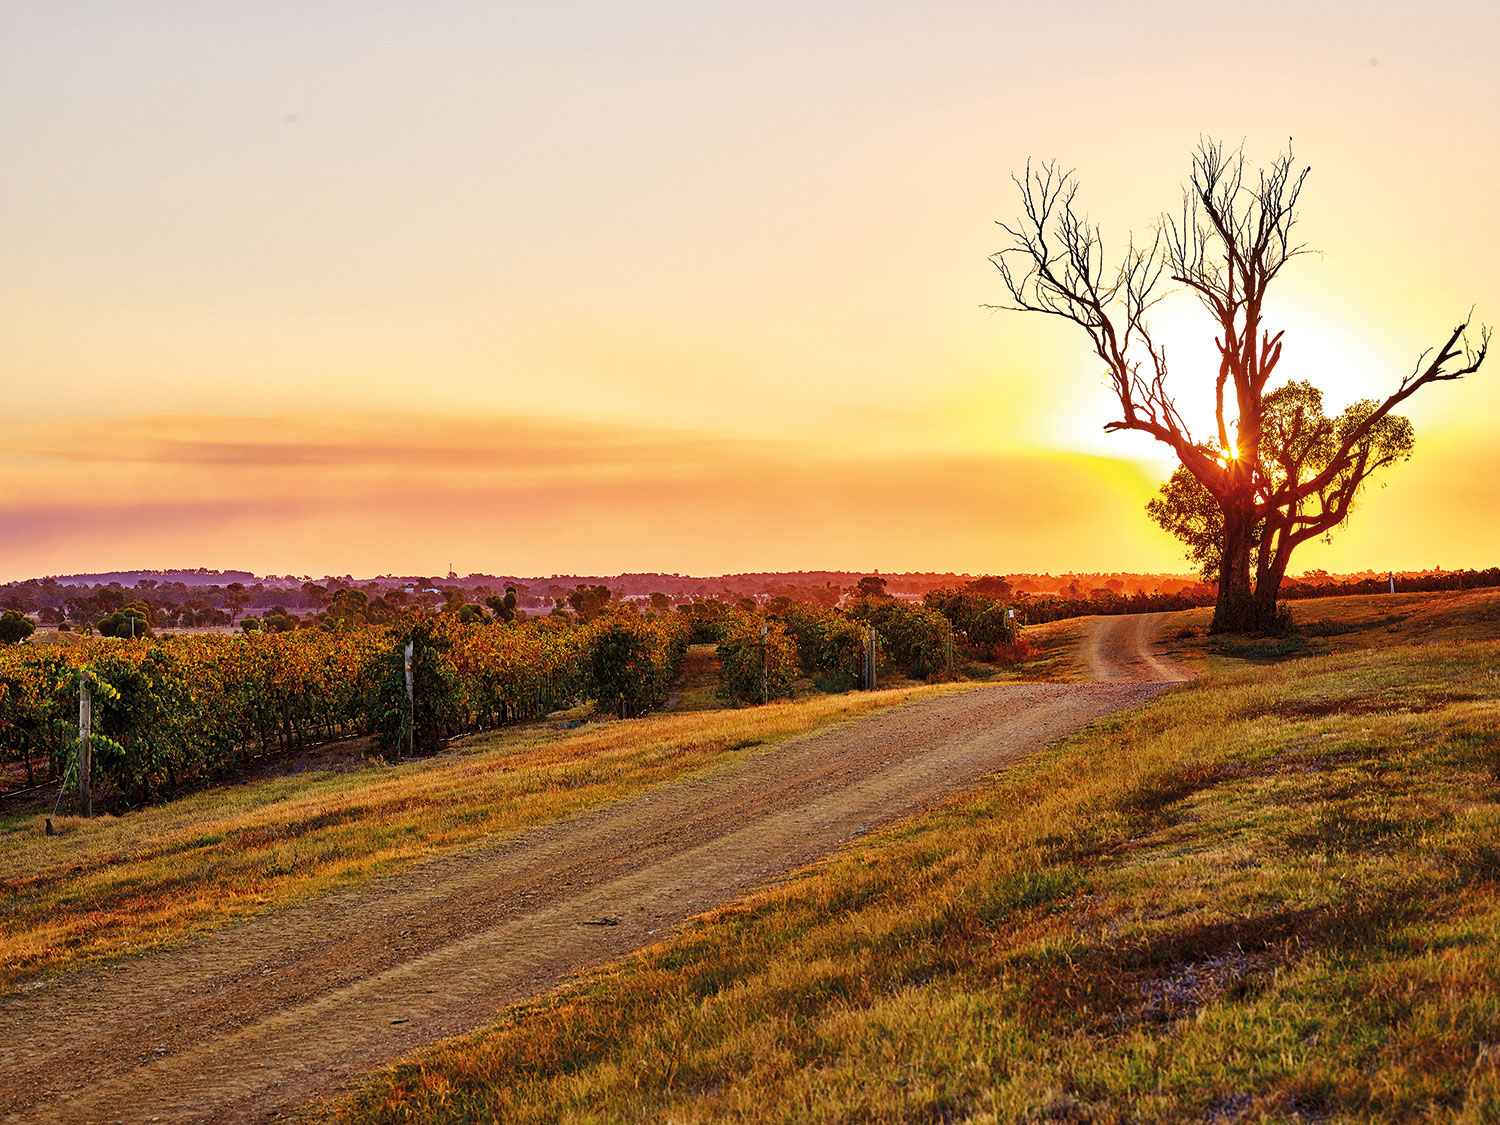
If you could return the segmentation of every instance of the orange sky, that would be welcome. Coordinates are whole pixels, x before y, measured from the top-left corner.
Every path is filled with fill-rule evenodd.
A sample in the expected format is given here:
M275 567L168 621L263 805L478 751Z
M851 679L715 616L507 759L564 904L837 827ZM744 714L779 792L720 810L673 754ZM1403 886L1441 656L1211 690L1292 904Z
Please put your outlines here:
M1499 320L1500 76L1488 55L1500 18L1487 4L1402 5L1258 4L1253 13L1178 3L1056 5L1025 12L981 4L266 4L15 4L0 9L0 418L0 578L130 567L211 566L305 573L723 571L748 569L1183 570L1180 551L1141 511L1170 465L1140 440L1101 433L1111 405L1081 335L1039 318L985 311L1002 296L987 257L1017 205L1008 175L1032 155L1077 167L1084 204L1115 245L1174 203L1200 133L1270 156L1290 137L1312 167L1301 233L1321 253L1291 266L1272 314L1288 329L1283 374L1318 380L1333 406L1386 391L1469 310ZM1500 562L1500 461L1490 429L1500 409L1500 367L1413 399L1417 454L1372 491L1333 545L1304 547L1293 570L1489 566ZM1190 304L1161 308L1184 402L1200 406L1212 359Z

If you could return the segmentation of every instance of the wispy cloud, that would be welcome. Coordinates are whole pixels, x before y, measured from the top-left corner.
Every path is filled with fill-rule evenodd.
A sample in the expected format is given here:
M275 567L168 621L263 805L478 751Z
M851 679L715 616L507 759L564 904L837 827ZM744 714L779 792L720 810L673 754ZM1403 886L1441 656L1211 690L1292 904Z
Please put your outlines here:
M1001 569L1078 553L1079 539L1103 531L1111 545L1140 542L1139 499L1150 485L1128 466L1102 460L1013 456L839 457L812 443L750 441L711 434L531 419L409 420L385 416L253 420L183 416L54 425L22 432L0 448L0 519L6 575L136 561L158 565L170 558L201 564L364 572L433 564L413 557L427 550L472 558L474 568L533 570L640 568L728 570L754 565L794 568L827 565Z
M22 454L64 463L112 463L191 467L392 469L414 465L434 469L595 471L627 468L644 471L689 467L728 455L759 456L785 447L781 444L713 434L529 417L476 419L358 415L341 418L164 415L93 422L58 422L21 429L0 442L0 453Z

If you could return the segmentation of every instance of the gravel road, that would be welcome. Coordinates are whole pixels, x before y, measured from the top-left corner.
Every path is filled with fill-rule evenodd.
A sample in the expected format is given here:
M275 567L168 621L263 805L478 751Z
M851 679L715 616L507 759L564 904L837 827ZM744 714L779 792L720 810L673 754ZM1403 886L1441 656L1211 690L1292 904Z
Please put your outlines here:
M785 743L575 818L428 863L376 883L206 934L157 954L54 978L0 1001L0 1119L7 1121L259 1121L296 1107L424 1044L489 1023L503 1008L554 986L579 969L613 960L655 940L686 919L831 852L839 843L973 786L984 776L1114 710L1140 702L1183 675L1148 651L1162 615L1097 619L1086 633L1086 661L1096 684L1007 684L919 702Z

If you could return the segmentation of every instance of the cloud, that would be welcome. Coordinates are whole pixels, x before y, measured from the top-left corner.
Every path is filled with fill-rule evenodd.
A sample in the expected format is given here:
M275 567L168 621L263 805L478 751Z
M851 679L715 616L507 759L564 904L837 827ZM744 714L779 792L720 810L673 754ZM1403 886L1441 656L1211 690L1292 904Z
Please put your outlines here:
M345 418L181 416L167 415L96 422L64 422L24 430L0 445L0 451L67 463L114 463L189 467L358 469L415 466L436 469L596 470L613 466L679 466L719 455L731 444L746 452L769 444L720 436L527 417L474 419L359 415Z
M641 569L717 571L824 566L996 570L1068 565L1069 558L1117 558L1140 565L1167 560L1139 512L1150 483L1134 468L1101 458L981 455L838 456L814 443L749 441L710 434L534 419L407 419L357 416L338 420L163 417L34 429L0 449L6 486L0 505L0 531L11 545L5 576L131 563L247 566L274 572L374 573L394 569L421 569L463 557L473 569L534 572Z

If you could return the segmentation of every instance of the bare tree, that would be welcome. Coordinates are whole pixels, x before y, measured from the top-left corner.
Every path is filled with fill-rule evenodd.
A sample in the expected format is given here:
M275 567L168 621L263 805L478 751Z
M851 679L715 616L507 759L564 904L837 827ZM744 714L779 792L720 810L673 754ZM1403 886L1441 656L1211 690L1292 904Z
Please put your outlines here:
M1307 410L1268 420L1285 428L1268 439L1267 390L1282 353L1282 335L1263 324L1267 290L1286 264L1306 250L1293 240L1299 198L1310 169L1298 166L1289 148L1264 169L1251 170L1243 154L1206 141L1196 151L1180 214L1163 216L1149 245L1128 244L1118 268L1106 265L1102 233L1078 211L1076 178L1053 163L1028 168L1017 178L1023 214L1014 224L1000 223L1011 242L992 256L1011 299L997 308L1051 314L1076 324L1087 333L1120 405L1120 417L1104 429L1140 431L1171 447L1183 468L1211 497L1220 515L1219 590L1212 628L1216 631L1261 631L1274 627L1278 589L1293 547L1346 520L1353 499L1370 474L1410 451L1410 426L1391 412L1424 385L1461 378L1481 367L1490 331L1481 327L1478 348L1468 346L1466 319L1437 350L1424 353L1413 371L1384 401L1367 403L1332 420ZM1215 434L1194 437L1169 390L1167 352L1151 331L1148 315L1171 281L1192 291L1212 318L1219 361L1214 378ZM1405 425L1405 451L1398 439Z

